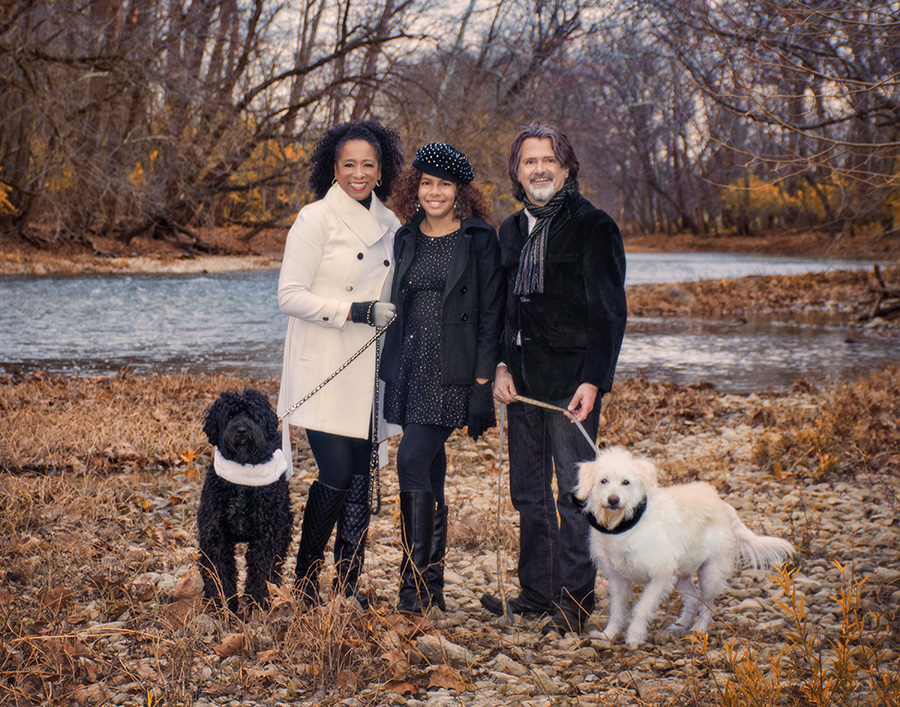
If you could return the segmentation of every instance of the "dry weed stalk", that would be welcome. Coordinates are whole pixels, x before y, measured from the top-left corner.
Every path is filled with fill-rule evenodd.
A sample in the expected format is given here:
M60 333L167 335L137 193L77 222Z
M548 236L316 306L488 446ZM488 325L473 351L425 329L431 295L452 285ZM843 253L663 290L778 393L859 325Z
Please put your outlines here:
M723 707L780 707L784 705L802 705L812 707L851 707L900 705L900 675L897 671L892 646L896 646L896 639L888 616L866 608L862 593L866 578L858 579L843 566L834 562L844 579L835 600L840 608L842 618L840 636L825 638L811 622L804 600L795 583L796 570L781 568L776 578L787 600L775 602L789 622L784 643L762 653L756 647L739 649L735 640L725 641L726 658L732 672L720 694Z

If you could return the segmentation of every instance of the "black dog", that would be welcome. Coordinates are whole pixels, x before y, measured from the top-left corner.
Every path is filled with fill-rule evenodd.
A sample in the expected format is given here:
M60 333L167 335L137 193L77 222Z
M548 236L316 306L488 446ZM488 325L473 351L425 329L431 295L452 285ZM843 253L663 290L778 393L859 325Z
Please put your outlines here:
M242 393L231 391L224 392L206 412L203 430L216 452L205 479L198 509L198 526L201 572L206 598L220 605L224 596L230 610L236 612L238 608L235 550L238 542L247 542L245 594L259 606L265 608L268 603L267 581L279 585L282 567L290 544L293 520L287 480L292 472L281 451L277 416L265 394L249 388Z

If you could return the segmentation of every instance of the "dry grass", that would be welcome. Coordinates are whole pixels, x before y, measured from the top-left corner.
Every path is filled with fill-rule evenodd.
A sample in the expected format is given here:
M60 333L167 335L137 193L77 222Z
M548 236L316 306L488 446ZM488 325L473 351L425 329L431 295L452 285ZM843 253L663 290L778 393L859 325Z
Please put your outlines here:
M413 660L415 637L434 628L411 623L381 604L365 615L339 600L314 612L298 612L288 591L279 595L268 615L215 617L202 611L195 567L194 517L202 472L210 452L199 427L202 412L221 390L251 385L274 394L276 381L247 381L221 376L121 376L114 378L0 378L0 552L0 706L107 704L117 695L128 696L127 704L188 705L200 698L263 701L277 692L299 703L333 704L354 693L364 705L385 704L385 692L411 695L442 684L465 690L467 676ZM765 467L789 485L798 476L817 473L823 453L837 458L840 473L898 474L900 370L896 368L819 393L806 386L793 392L760 397L758 406L736 408L709 385L681 386L638 379L622 381L604 402L604 440L625 445L649 439L660 443L708 423L763 425L770 433ZM474 478L495 466L496 430L482 444L454 435L450 452L454 472L451 547L482 555L496 546L496 517L454 500L455 488L483 482ZM672 704L727 704L727 694L706 678L722 670L735 685L756 675L738 651L730 667L698 650L690 653L690 665L679 668L678 697ZM460 629L450 639L484 654L513 650L497 632ZM783 688L779 698L757 704L819 704L800 700L794 686L813 679L811 668L800 665L789 674L787 658L781 660ZM865 650L866 668L897 703L896 681L877 658L888 654ZM830 667L829 680L858 679L862 673ZM599 684L624 691L611 665ZM516 539L511 521L501 529L502 543L512 548ZM802 455L811 428L821 439L821 447ZM818 401L818 416L802 405L787 405L794 399ZM625 654L615 659L625 672L640 659ZM870 636L884 624L866 618L861 625ZM553 704L568 704L563 694ZM300 442L299 455L309 454Z

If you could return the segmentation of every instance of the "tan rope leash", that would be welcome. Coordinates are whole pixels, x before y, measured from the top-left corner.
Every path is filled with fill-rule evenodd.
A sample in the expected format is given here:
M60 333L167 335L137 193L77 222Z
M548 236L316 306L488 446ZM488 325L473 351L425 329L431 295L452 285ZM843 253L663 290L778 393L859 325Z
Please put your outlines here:
M369 503L371 514L376 515L381 511L381 490L380 469L378 461L378 447L381 443L377 438L377 415L379 398L380 336L398 319L395 313L390 320L382 327L376 327L376 332L368 341L333 372L302 398L277 418L282 421L323 388L360 356L372 345L376 344L375 388L374 393L372 424L372 456L370 462L370 474Z
M578 427L581 432L588 442L595 450L599 455L599 450L595 442L588 434L579 420L569 411L564 408L530 398L517 395L510 396L516 401L551 410L557 411L566 414Z
M498 470L497 501L497 536L496 540L497 546L496 552L497 560L497 574L498 592L502 606L508 622L511 626L515 624L515 616L507 599L504 583L505 570L501 555L502 543L502 475L504 432L506 413L506 405L501 403L500 410L499 435Z

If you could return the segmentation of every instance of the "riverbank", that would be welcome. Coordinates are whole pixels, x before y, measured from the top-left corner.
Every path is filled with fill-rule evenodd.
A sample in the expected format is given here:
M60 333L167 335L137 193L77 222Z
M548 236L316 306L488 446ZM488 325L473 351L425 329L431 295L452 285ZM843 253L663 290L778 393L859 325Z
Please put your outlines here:
M204 251L190 250L173 243L137 238L126 244L113 239L96 237L80 243L38 245L0 236L0 275L65 275L91 273L210 273L279 268L287 229L271 229L260 232L247 241L243 232L224 229L208 229L202 233ZM848 235L833 239L821 233L808 232L788 234L771 233L752 237L724 236L661 235L625 237L626 252L709 252L875 259L897 261L900 256L900 235Z
M278 381L209 376L26 377L0 379L0 553L4 558L0 603L5 620L0 642L0 705L151 704L244 707L260 705L473 705L741 705L743 690L770 695L769 704L791 704L827 684L856 699L894 705L900 696L897 647L900 643L900 573L896 563L900 521L900 367L850 383L825 388L803 380L786 393L720 395L714 388L622 379L604 402L601 442L623 444L656 462L666 483L696 479L711 481L754 531L786 537L799 551L784 577L741 569L717 604L716 619L707 637L679 639L659 630L677 614L678 600L666 601L648 644L636 650L602 646L584 637L540 635L538 621L520 620L513 626L482 612L477 597L497 588L499 566L508 592L514 595L517 522L504 479L497 521L497 430L476 444L457 432L448 446L448 500L451 508L447 576L448 612L417 622L393 612L400 552L394 462L384 470L384 511L373 520L362 587L376 601L365 615L339 599L313 612L300 612L289 592L280 592L270 613L229 618L202 611L196 567L196 508L210 449L201 432L202 412L222 389L252 385L274 396ZM299 516L316 469L304 439L295 438L295 477L291 482L292 505ZM602 624L608 612L602 579L595 619ZM296 527L286 574L291 584L298 531ZM329 557L323 580L326 596L333 571Z

